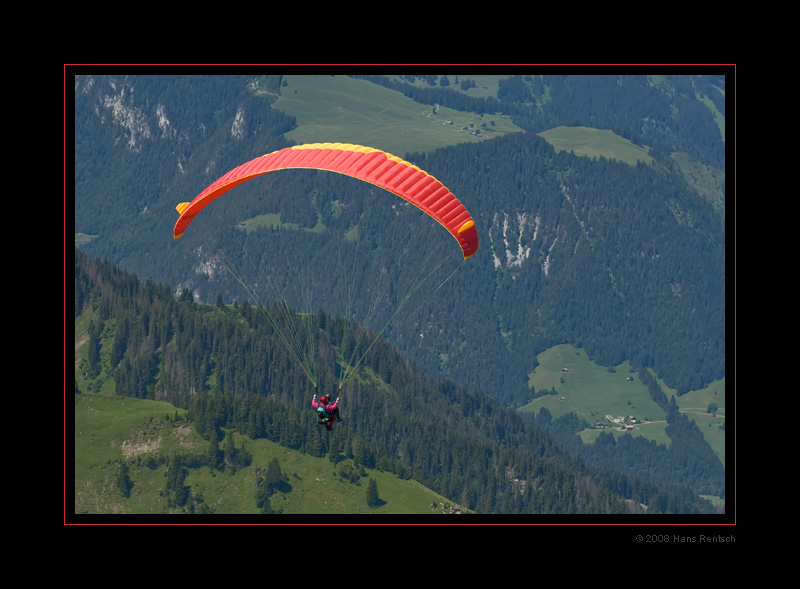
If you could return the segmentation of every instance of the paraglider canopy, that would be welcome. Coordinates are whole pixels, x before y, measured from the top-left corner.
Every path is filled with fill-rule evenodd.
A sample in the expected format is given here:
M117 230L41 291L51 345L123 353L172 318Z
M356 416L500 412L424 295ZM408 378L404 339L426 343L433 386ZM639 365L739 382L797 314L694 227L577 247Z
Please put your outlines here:
M411 245L393 242L381 256L384 261L393 256L397 258L396 262L378 272L365 309L365 320L359 328L349 330L356 281L355 264L350 267L349 284L340 292L348 298L343 306L346 320L341 330L342 344L338 346L339 390L343 386L395 319L403 306L414 296L420 296L419 289L435 273L451 261L462 267L459 252L465 260L476 253L479 242L475 222L462 203L440 181L411 163L375 148L343 143L314 143L285 148L254 159L237 167L220 177L189 202L180 203L176 208L180 214L173 231L175 240L180 238L197 215L216 199L250 179L280 170L311 169L335 172L361 180L384 189L404 199L435 220L455 238L461 250L446 248L446 255L441 255L440 243L425 249L414 265L400 264ZM264 305L251 284L227 263L222 262L251 297L259 301L258 307L268 322L274 337L279 340L289 356L317 388L317 376L315 358L317 328L310 304L299 313L293 312L285 298L280 296L269 275L262 274L256 282L267 286L274 294L275 306ZM431 281L434 293L456 273L454 269L443 281ZM398 269L409 267L407 275L400 279ZM301 297L310 303L310 290ZM452 244L446 235L442 233L442 241ZM219 259L226 260L224 252Z
M238 185L255 177L279 170L303 168L326 170L343 174L365 181L385 189L410 202L433 218L449 231L458 242L462 250L464 259L471 257L478 249L478 236L474 221L462 203L438 180L426 172L406 161L378 149L359 145L338 143L315 143L294 146L273 152L250 161L232 170L215 181L190 202L180 203L176 208L180 215L174 229L174 239L180 238L196 215L212 201Z

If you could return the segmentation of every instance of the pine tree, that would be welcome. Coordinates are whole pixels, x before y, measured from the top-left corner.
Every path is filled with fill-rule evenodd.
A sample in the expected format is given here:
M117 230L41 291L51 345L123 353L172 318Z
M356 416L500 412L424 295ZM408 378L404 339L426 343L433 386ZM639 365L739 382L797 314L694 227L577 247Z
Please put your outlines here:
M167 478L165 488L167 499L168 507L179 507L185 505L189 496L190 487L183 484L188 473L188 469L184 466L180 457L172 456L168 465L166 474Z
M379 497L378 493L377 484L374 478L370 478L368 482L366 493L366 501L367 505L371 508L377 507L379 504Z
M102 330L102 326L98 326L96 323L92 322L89 327L88 331L89 337L87 357L89 368L89 373L93 376L97 376L100 371L100 337Z
M283 475L277 458L273 458L268 465L265 477L265 482L270 495L275 491L282 481Z
M208 465L210 468L219 470L224 466L223 453L219 446L219 438L218 431L215 427L211 432L209 443L208 455Z
M129 476L129 469L128 465L123 463L121 466L117 475L116 484L124 498L129 498L133 484Z
M230 468L230 473L232 474L236 472L238 464L237 451L236 449L232 431L228 431L225 438L224 451L224 463L226 468Z

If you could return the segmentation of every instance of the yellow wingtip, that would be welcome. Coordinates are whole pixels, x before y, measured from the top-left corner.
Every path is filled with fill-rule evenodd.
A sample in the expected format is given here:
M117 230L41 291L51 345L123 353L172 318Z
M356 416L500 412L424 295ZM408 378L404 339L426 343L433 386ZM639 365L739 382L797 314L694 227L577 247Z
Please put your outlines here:
M189 206L190 202L184 202L182 203L181 203L176 206L176 210L181 214L183 213L185 209Z
M466 222L459 228L458 233L461 233L475 226L474 220L470 220Z

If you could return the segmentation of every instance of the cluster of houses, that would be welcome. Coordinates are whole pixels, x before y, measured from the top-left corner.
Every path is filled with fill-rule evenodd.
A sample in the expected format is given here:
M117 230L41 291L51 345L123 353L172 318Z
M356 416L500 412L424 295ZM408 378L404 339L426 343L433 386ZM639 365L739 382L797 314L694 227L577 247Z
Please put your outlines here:
M619 431L633 431L639 428L636 426L637 420L634 416L629 416L615 419L610 416L606 417L613 420ZM595 426L598 429L607 429L612 426L608 422L598 421Z
M461 133L469 132L470 135L481 137L482 135L478 129L474 129L470 130L467 126L462 126L459 131ZM454 122L448 120L443 122L443 125L454 125Z

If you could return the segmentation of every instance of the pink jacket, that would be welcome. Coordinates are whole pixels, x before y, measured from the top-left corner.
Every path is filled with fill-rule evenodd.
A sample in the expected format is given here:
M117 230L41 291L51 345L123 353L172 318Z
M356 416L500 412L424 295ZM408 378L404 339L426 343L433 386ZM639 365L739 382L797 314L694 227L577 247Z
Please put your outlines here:
M330 412L335 411L338 407L338 402L328 403L325 407L326 412ZM312 405L315 410L322 404L314 397L312 400Z

